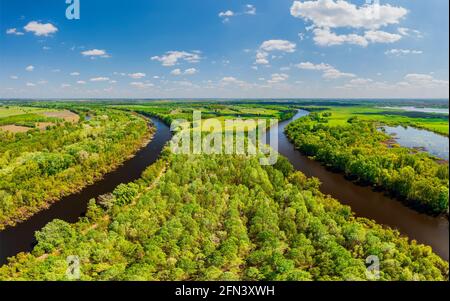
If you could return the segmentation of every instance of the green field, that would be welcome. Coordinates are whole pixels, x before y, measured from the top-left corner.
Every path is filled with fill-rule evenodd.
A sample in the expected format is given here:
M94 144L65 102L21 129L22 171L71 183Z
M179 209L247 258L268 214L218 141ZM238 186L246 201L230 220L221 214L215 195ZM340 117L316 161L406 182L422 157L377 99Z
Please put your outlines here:
M426 129L447 136L449 135L449 124L448 115L414 112L407 112L400 110L395 110L379 108L372 106L337 106L329 107L305 106L304 109L320 110L324 112L331 112L332 114L328 119L330 125L342 125L346 124L348 119L355 116L362 120L371 120L390 125L408 125L413 127Z

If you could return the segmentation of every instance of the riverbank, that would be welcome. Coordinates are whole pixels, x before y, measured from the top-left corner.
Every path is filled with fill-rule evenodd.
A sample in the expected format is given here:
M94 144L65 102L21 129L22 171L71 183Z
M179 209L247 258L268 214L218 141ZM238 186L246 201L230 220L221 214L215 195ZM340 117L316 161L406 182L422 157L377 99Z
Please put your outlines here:
M355 212L356 216L373 220L378 223L396 229L411 240L415 240L420 243L431 246L436 253L446 260L449 258L449 220L445 217L434 217L422 214L406 206L402 203L380 191L375 191L371 186L362 186L354 183L345 178L343 174L331 171L320 163L309 158L297 150L284 133L285 127L293 121L297 119L308 115L310 113L304 110L300 110L293 119L280 123L278 127L278 152L287 158L296 169L302 172L308 177L315 177L319 179L321 183L320 190L324 193L330 195L341 203L350 206L352 211Z

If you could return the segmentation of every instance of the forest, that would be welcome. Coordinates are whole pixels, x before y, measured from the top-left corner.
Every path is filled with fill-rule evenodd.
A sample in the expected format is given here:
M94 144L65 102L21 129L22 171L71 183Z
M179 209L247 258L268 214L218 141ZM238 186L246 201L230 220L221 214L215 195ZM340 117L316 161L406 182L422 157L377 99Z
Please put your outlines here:
M290 124L286 129L286 133L290 139L301 152L325 164L331 168L343 172L354 180L384 189L414 207L432 214L448 213L449 179L448 162L438 162L425 152L416 153L410 149L388 144L390 137L378 129L379 122L361 120L356 116L350 117L344 125L330 125L328 120L332 113L320 113L316 112L308 116L300 119Z
M308 179L301 172L295 171L288 161L281 157L275 166L260 166L256 157L229 155L174 155L166 148L159 160L147 169L138 181L120 185L110 194L91 200L87 214L73 225L56 219L37 233L37 244L32 253L20 253L0 269L0 280L68 280L68 256L77 257L80 280L367 280L366 261L367 256L377 256L380 260L379 280L448 280L448 264L432 252L431 248L402 237L398 231L383 227L367 219L354 217L350 208L321 193L317 179Z
M24 112L6 116L7 109L3 109L4 115L0 120L0 124L12 124L16 126L26 126L30 129L25 132L12 132L0 129L0 230L7 226L11 226L45 208L62 197L75 192L92 183L106 173L111 171L139 148L151 134L144 118L128 113L111 109L87 108L66 105L62 107L67 108L81 116L79 122L68 122L60 118L41 116L42 111L52 111L52 108L26 108ZM35 125L40 122L48 122L48 126L44 129L39 129Z

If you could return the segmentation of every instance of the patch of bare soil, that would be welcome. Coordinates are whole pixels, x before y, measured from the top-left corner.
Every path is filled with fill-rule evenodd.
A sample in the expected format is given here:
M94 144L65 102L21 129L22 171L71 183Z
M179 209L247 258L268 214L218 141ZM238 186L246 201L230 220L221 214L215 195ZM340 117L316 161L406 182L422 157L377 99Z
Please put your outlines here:
M55 124L51 122L38 122L37 124L36 122L36 127L41 130L46 130L48 126L51 126Z
M23 126L11 125L3 125L5 126L0 126L0 129L6 131L14 133L22 133L26 132L30 130L32 130L32 128Z
M68 110L65 110L61 111L49 112L45 112L42 114L48 117L61 118L68 122L70 122L74 123L78 122L80 118L79 115L76 114Z

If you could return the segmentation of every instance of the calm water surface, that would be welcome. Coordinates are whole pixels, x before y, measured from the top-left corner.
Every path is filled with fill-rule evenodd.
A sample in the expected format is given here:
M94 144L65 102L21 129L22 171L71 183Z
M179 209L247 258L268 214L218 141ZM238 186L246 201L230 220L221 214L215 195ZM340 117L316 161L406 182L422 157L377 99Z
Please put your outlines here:
M449 221L444 217L432 217L418 212L405 206L400 202L386 195L381 192L373 191L370 187L360 186L349 181L341 174L330 171L319 163L301 154L286 137L284 130L287 125L294 120L309 114L308 111L300 110L292 119L282 122L278 126L278 150L283 156L287 157L296 169L301 171L309 177L313 176L319 178L322 183L321 188L322 192L330 195L342 203L351 207L353 212L358 216L372 219L379 223L397 229L403 234L424 244L431 246L436 253L446 260L449 258Z
M399 126L395 127L385 126L383 127L387 134L392 135L398 143L402 146L410 148L424 148L424 150L437 157L447 160L449 159L449 138L426 130L418 129L411 127L407 127Z

